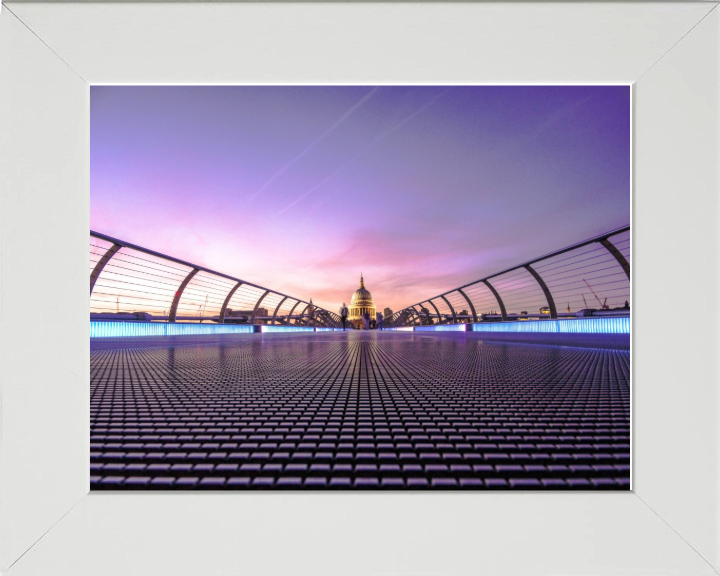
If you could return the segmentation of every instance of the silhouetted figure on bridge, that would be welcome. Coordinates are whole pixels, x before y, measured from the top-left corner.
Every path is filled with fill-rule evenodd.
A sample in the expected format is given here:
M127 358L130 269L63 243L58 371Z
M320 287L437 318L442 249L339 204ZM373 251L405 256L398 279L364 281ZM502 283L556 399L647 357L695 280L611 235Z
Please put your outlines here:
M342 322L342 326L344 331L346 330L346 322L348 314L348 310L344 302L343 304L340 311L340 313Z
M383 330L383 322L384 318L382 313L377 311L376 316L377 327L379 330Z
M362 316L365 331L370 329L370 316L368 312L365 312Z

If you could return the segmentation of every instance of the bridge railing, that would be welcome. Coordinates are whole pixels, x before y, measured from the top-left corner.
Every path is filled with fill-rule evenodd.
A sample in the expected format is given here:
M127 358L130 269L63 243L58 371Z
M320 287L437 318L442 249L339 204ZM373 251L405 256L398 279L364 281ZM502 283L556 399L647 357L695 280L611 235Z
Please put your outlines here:
M166 322L201 322L338 327L342 324L339 315L300 299L282 293L96 232L90 231L90 305L91 319L130 319Z
M524 320L586 316L628 315L630 298L630 227L626 226L564 248L464 285L407 307L393 314L388 324L395 327L435 324L451 324L465 322Z

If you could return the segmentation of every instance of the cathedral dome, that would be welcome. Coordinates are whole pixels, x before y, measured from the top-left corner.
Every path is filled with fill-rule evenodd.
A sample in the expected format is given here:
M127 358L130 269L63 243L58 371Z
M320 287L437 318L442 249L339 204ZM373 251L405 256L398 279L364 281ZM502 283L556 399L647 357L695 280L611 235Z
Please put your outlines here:
M354 292L351 298L351 306L373 306L372 296L370 292L364 287L364 280L361 274L360 287Z
M372 319L374 318L376 313L376 308L373 302L371 293L365 288L363 277L361 273L360 286L352 295L349 310L349 320L361 320L364 313L368 313Z

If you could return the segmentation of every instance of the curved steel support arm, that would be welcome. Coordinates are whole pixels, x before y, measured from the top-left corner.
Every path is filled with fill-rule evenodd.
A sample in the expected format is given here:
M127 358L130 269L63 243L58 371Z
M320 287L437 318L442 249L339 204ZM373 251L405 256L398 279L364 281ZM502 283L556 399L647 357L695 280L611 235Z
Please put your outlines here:
M404 321L406 325L415 325L417 313L415 309L413 308L410 308L406 309L406 314L405 319Z
M404 327L408 325L409 324L412 317L411 313L408 309L404 309L404 310L400 312L399 321Z
M305 312L309 306L309 302L301 312L300 315L300 320L302 321L304 317L305 313ZM308 324L309 326L309 323Z
M428 300L428 301L433 307L434 308L437 315L437 322L438 324L442 323L442 317L440 313L439 314L439 310L432 300Z
M503 322L507 322L507 313L503 302L499 294L495 288L486 280L482 281L491 291L495 297L497 301L500 308Z
M292 318L292 314L295 309L300 303L299 299L293 306L288 314L287 325L290 325Z
M283 303L287 298L287 296L280 301L275 310L273 314L272 319L270 323L272 325L274 325L277 314L280 308Z
M251 318L251 322L250 323L254 325L256 315L258 308L262 301L270 292L270 290L266 290L261 297L260 297L255 305Z
M462 289L458 289L457 291L464 297L470 307L473 318L473 322L477 322L478 320L476 312L474 306L471 301Z
M450 303L444 295L439 296L443 299L448 306L452 313L453 319L453 324L456 324L457 322L456 314L454 309Z
M225 299L219 314L219 318L218 323L224 323L227 308L231 299L235 293L238 288L244 283L238 282L230 291Z
M625 258L621 252L606 238L599 240L599 241L612 255L616 260L620 264L627 276L628 280L630 280L630 265Z
M122 246L118 244L113 244L105 253L101 258L96 264L90 277L90 295L92 295L93 289L97 279L107 263L115 254Z
M416 310L413 306L413 309L418 325L422 325L422 316L420 312Z
M545 295L550 311L550 317L553 319L557 319L557 312L555 306L555 304L549 289L541 277L530 265L526 265L525 267L535 279L537 281Z
M420 314L415 307L415 305L414 304L411 308L413 312L417 319L417 322L420 324L418 325L422 325L422 318Z
M173 299L170 311L168 318L168 322L176 323L177 309L178 305L184 291L187 285L194 276L199 272L199 268L193 268L183 281L179 288L176 292Z

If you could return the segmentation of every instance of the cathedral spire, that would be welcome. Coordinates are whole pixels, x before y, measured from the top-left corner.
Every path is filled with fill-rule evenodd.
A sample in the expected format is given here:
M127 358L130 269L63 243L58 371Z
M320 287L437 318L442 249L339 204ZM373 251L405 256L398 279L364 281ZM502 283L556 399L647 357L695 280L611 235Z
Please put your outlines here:
M364 282L362 272L361 273L360 284L360 288L364 288Z

